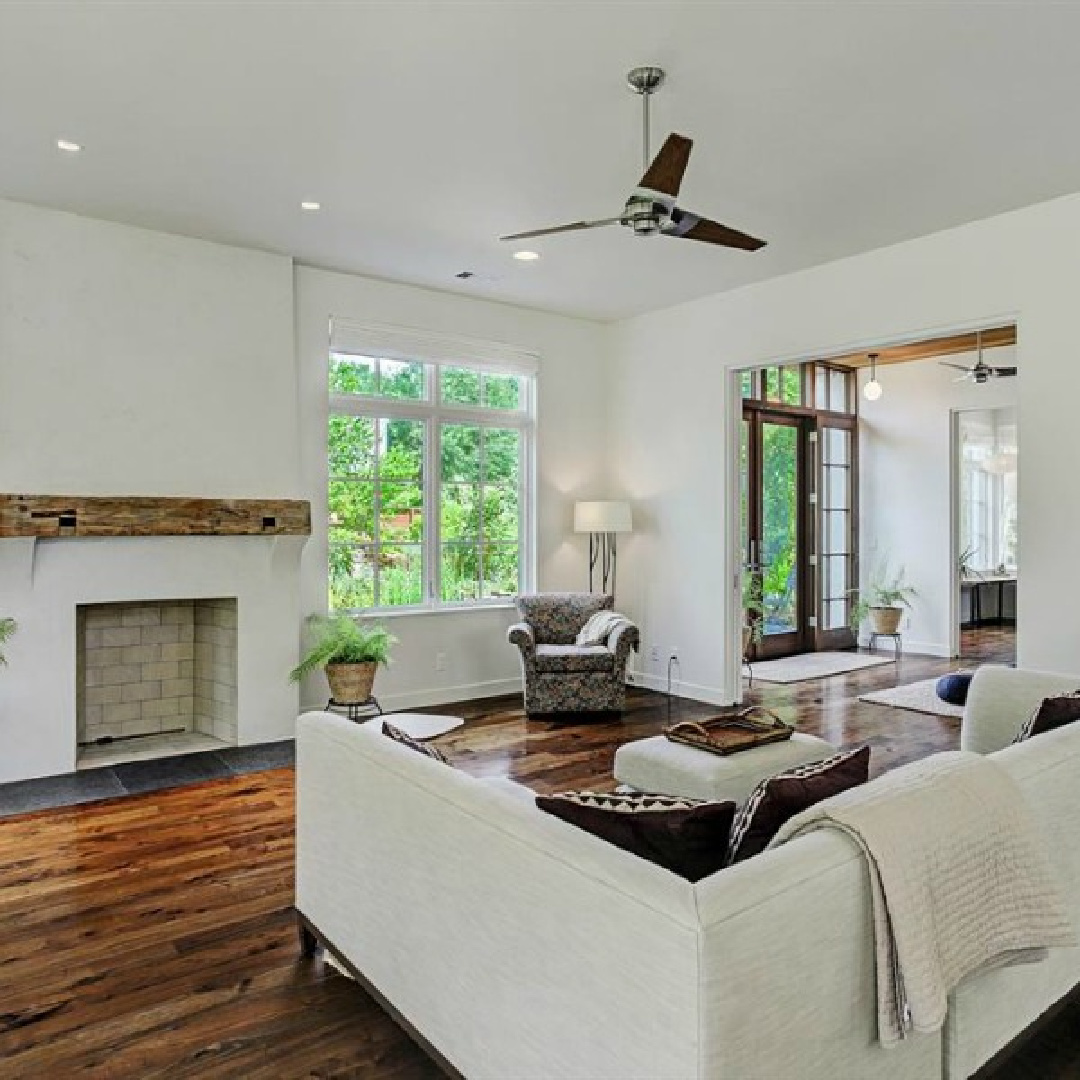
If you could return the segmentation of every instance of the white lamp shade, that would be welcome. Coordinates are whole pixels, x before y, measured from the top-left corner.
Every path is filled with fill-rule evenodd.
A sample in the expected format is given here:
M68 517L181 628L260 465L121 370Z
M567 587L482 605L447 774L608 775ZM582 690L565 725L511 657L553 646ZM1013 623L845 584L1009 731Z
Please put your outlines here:
M593 501L591 502L576 502L574 508L574 531L578 533L611 533L632 532L631 510L628 503L613 501Z

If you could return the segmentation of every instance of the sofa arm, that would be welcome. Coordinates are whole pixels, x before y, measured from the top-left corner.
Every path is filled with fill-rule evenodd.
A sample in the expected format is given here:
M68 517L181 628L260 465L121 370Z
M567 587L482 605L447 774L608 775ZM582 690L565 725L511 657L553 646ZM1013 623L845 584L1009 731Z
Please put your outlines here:
M978 669L970 685L961 727L961 749L987 755L1010 744L1024 722L1045 697L1074 691L1080 688L1080 677L1016 669L994 665L984 665Z
M626 665L631 649L636 651L639 647L640 633L636 625L629 623L624 623L610 633L606 645L615 655L615 665L616 671L621 671Z
M531 626L524 622L519 622L509 627L507 636L510 643L515 645L520 649L523 658L530 663L535 656L536 642Z

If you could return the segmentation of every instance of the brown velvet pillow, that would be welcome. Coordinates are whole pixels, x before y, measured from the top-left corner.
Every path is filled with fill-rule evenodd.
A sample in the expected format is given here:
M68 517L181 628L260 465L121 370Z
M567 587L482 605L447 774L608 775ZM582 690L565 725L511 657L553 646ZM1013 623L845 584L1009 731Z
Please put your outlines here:
M382 733L393 740L428 757L447 765L451 763L436 747L423 743L386 721L382 723Z
M736 807L733 802L710 802L647 794L600 794L588 792L568 792L536 798L537 807L693 882L723 868L729 833Z
M1035 735L1041 734L1069 724L1080 718L1080 690L1074 692L1045 698L1022 726L1013 742L1021 742Z
M868 779L870 747L838 754L824 760L791 768L760 782L741 809L732 829L728 852L728 864L739 862L763 851L781 827L792 817L818 802L863 783Z

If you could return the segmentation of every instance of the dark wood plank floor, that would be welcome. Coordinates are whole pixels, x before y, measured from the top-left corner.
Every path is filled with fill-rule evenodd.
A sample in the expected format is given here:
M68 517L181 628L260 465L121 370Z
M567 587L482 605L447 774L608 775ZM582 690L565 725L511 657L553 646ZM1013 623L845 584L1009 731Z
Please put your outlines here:
M0 822L0 1077L188 1078L429 1080L441 1074L363 991L324 963L299 960L292 914L293 772L285 769L66 809L45 811ZM480 775L511 775L538 790L610 784L611 758L618 743L659 730L667 721L713 710L637 691L624 724L556 726L526 722L514 697L447 707L470 718L467 727L440 741L458 766ZM901 665L787 687L758 685L754 697L837 743L872 742L878 770L956 743L956 722L856 702L859 692L950 670L948 662L909 657ZM1080 1075L1079 1007L1069 1010L1038 1040L996 1072L993 1080L1015 1077L1061 1080Z

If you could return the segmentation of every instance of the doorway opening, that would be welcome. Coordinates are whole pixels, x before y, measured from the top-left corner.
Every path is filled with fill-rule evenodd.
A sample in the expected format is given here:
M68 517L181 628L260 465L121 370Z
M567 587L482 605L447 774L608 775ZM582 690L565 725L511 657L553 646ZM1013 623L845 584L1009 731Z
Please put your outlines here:
M850 648L855 643L850 624L851 591L857 581L858 515L857 395L853 369L812 360L796 365L771 367L741 373L742 404L740 509L742 526L741 552L745 598L751 610L744 639L744 657L749 661L778 658L810 651Z
M1017 417L1015 407L959 410L954 414L955 478L955 515L958 585L956 652L965 661L1015 663L1016 599L1018 580L1018 505L1017 494L1018 458Z

